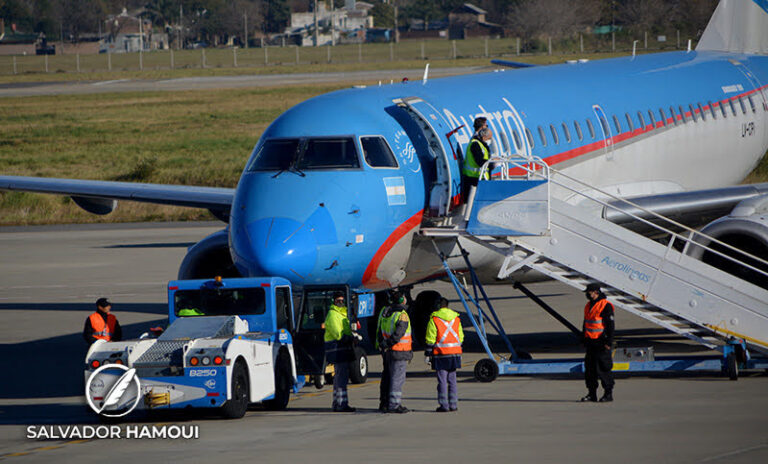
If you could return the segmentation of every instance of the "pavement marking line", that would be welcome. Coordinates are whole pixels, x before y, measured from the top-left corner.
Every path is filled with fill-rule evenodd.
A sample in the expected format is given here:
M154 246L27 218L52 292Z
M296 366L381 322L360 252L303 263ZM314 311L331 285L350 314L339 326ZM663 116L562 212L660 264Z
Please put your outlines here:
M332 388L331 390L316 392L297 395L297 400L302 398L309 397L314 397L333 392ZM348 385L348 389L365 387L367 385L372 385L379 384L381 380L376 380L374 381L369 381L362 384L358 384Z
M710 457L703 460L700 462L709 462L725 458L727 458L741 454L760 449L764 448L768 448L768 444L763 444L754 446L740 449L736 450L726 453L715 456Z
M0 460L4 459L8 457L14 457L27 455L32 454L37 451L41 451L50 450L61 448L67 445L83 443L92 441L94 440L88 439L82 439L80 440L72 440L59 445L46 446L34 448L32 450L24 452L8 453L9 454L0 455Z

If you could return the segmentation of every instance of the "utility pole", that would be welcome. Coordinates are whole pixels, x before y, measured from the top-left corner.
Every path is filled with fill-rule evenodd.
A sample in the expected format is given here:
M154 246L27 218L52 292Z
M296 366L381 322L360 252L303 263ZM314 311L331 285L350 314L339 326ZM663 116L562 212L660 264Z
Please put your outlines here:
M313 8L314 14L314 45L316 48L319 44L318 31L318 20L317 11L318 5L317 0L314 0L314 10Z
M179 23L179 37L178 48L181 49L183 48L183 4L180 4Z
M398 18L398 8L397 3L393 0L394 8L394 41L399 44L399 39Z
M247 12L245 12L243 16L244 16L244 48L248 49L248 35L247 16Z

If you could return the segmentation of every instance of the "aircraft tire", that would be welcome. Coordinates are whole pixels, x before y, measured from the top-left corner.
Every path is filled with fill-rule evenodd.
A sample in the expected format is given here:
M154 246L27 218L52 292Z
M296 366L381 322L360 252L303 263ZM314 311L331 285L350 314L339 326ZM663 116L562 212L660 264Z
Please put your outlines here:
M286 409L290 399L292 376L290 363L290 359L287 354L282 353L278 356L277 365L275 371L275 391L274 398L264 402L266 408L270 410L282 410Z
M350 365L350 381L354 384L361 384L367 382L368 370L368 363L367 356L362 348L356 346L354 348L355 360Z
M484 358L477 362L474 369L474 376L477 381L486 383L494 381L498 377L499 371L498 365L492 359Z

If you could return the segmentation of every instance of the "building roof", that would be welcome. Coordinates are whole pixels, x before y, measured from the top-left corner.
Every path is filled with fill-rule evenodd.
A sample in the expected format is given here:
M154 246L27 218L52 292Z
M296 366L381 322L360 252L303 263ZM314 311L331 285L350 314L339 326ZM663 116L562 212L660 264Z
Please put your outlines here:
M487 12L473 4L469 3L465 3L453 10L453 12L465 12L473 14L480 15L487 14Z

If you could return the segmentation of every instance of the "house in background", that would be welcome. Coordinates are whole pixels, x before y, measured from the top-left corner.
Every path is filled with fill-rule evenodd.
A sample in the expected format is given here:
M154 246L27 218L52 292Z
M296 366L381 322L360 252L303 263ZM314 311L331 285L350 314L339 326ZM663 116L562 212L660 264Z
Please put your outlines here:
M99 53L120 53L168 49L168 35L164 33L159 33L153 30L151 21L140 17L145 10L141 9L129 14L124 7L119 15L111 15L104 23L107 33L101 42Z
M343 43L360 43L365 41L366 30L373 27L373 17L369 14L374 5L361 1L347 0L343 9L328 9L325 2L318 2L317 16L318 28L318 45L331 45ZM285 31L285 36L290 38L288 42L304 46L314 46L315 12L298 12L291 14L290 26Z
M449 39L463 39L473 37L503 37L504 31L501 25L486 21L486 11L470 3L466 3L456 8L449 13Z

